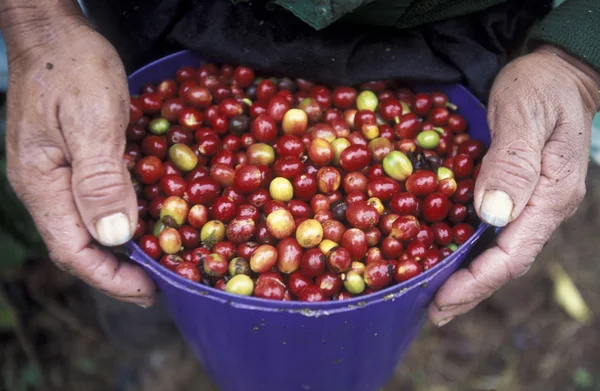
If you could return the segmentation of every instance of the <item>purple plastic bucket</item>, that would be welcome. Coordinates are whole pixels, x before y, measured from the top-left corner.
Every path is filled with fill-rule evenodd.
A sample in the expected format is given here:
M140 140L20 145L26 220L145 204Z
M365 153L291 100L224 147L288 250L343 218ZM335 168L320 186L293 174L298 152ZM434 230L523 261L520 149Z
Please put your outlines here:
M189 281L168 270L144 254L136 244L131 242L126 245L131 259L138 264L150 275L164 295L170 312L181 333L194 352L203 367L221 391L377 391L388 381L402 357L421 330L426 319L426 310L440 286L463 264L479 239L488 229L487 225L481 224L469 241L438 265L414 279L367 296L345 301L335 301L320 303L280 302L237 296ZM470 135L488 146L490 142L485 107L461 85L428 85L413 87L418 91L427 92L438 90L445 92L469 123ZM198 66L203 57L188 51L184 51L166 57L144 67L128 77L131 94L137 94L144 83L157 83L166 78L172 78L178 68L185 65Z

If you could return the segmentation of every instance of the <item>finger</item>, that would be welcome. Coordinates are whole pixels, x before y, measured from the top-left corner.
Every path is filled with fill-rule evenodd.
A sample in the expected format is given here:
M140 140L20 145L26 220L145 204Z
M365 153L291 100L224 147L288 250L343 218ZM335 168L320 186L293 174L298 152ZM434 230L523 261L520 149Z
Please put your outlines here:
M130 302L146 307L153 304L155 297L155 285L141 268L126 262L119 262L111 252L96 245L85 227L76 207L71 190L71 171L69 167L63 166L46 173L43 178L31 178L28 183L24 183L19 187L31 189L21 196L32 216L48 248L51 257L56 264L102 292L121 301ZM32 181L37 181L34 187Z
M541 152L550 134L546 129L544 125L536 122L533 108L529 107L527 99L522 99L515 101L511 99L511 89L517 88L517 83L511 83L507 86L500 81L499 85L494 87L490 100L490 108L488 116L492 138L492 142L489 150L483 160L479 175L475 187L474 199L475 207L481 219L489 224L500 227L505 226L519 215L530 198L538 180L540 173Z
M587 161L585 153L589 140L586 136L577 136L582 132L572 133L557 131L544 149L541 176L530 200L519 217L506 227L498 237L496 245L483 253L466 268L458 271L441 287L429 309L429 317L434 324L443 325L457 316L467 312L506 283L523 275L530 267L534 260L559 224L574 213L585 193L585 173L587 169Z
M92 107L101 108L92 114L78 116L72 111L59 113L63 134L71 155L72 177L72 187L76 205L84 223L91 235L103 245L114 246L123 244L132 238L137 222L137 202L130 176L122 161L125 145L125 129L128 119L127 108L123 103L122 94L103 89L100 96L92 96L95 100Z

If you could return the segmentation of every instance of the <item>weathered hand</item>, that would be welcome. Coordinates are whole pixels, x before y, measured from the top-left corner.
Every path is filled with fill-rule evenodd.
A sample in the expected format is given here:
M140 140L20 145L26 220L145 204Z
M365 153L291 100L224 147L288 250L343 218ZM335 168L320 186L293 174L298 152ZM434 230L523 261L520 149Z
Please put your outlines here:
M146 306L153 303L155 289L154 284L140 268L127 263L121 263L108 251L95 244L94 239L105 246L121 245L131 238L137 223L137 203L129 174L122 160L125 144L125 131L129 118L129 99L126 78L122 64L115 50L103 37L91 29L85 20L74 11L61 15L45 13L39 25L24 29L22 24L2 21L9 49L10 80L8 99L7 164L9 180L31 214L56 264L72 273L96 288L118 299Z
M466 313L506 283L526 273L553 232L564 220L573 215L585 194L585 178L587 170L592 119L600 104L600 75L589 67L557 48L544 45L535 51L508 64L498 76L492 89L488 107L488 120L492 135L492 146L484 159L475 189L475 206L481 218L494 226L507 226L497 238L497 243L478 257L468 267L457 272L441 287L429 309L429 317L434 324L442 326L458 315Z

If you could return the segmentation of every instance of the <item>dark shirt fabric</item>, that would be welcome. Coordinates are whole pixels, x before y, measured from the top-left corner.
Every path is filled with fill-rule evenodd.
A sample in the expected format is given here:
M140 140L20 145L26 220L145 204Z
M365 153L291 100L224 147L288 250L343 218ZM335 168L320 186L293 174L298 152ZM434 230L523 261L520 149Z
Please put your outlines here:
M511 0L486 8L482 5L499 1L480 1L483 9L463 15L408 27L387 24L371 18L357 18L358 12L367 15L374 2L347 11L327 25L313 27L289 9L273 3L259 0L234 2L227 0L205 1L191 0L85 0L91 19L103 34L115 45L130 72L156 58L181 49L193 49L213 61L247 65L262 70L271 70L283 74L306 78L329 84L353 84L376 79L396 79L445 83L462 82L484 102L496 74L523 42L530 28L551 11L551 0ZM408 0L386 1L398 12L404 12L415 16L439 12L417 7ZM448 0L430 0L442 7L455 2ZM401 10L403 3L411 3L408 10Z

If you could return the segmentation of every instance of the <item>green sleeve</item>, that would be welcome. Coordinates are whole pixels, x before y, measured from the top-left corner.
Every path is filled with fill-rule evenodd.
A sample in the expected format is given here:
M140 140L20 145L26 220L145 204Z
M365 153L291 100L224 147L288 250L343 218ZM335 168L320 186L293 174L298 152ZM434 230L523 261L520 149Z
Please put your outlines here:
M600 0L565 0L562 4L550 12L533 30L528 42L529 49L533 49L541 44L549 44L559 47L592 66L596 71L600 72Z

